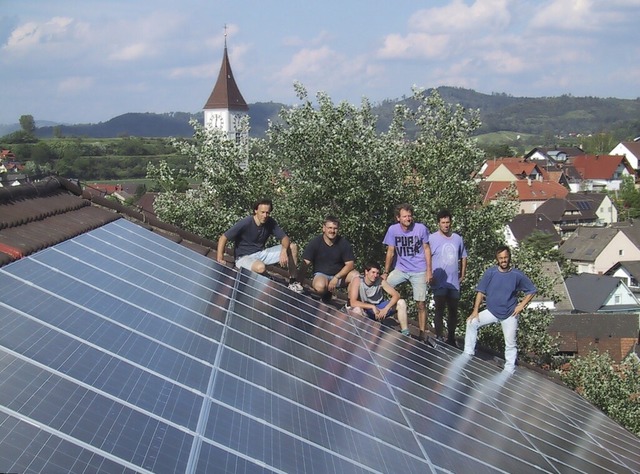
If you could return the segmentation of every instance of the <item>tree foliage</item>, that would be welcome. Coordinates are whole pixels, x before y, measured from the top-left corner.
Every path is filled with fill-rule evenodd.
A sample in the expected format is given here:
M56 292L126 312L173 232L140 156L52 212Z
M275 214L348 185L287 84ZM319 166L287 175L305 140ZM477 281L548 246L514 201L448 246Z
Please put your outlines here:
M562 376L564 382L612 418L640 437L640 364L635 356L630 356L620 364L614 364L608 353L600 354L594 350L590 355L573 360L570 364L570 369L564 372Z
M622 177L622 181L620 187L615 194L611 196L619 212L620 219L636 218L640 216L640 190L637 189L635 185L635 180L633 176L626 175Z
M25 133L33 135L36 129L35 121L33 115L23 115L19 117L19 121L21 128Z

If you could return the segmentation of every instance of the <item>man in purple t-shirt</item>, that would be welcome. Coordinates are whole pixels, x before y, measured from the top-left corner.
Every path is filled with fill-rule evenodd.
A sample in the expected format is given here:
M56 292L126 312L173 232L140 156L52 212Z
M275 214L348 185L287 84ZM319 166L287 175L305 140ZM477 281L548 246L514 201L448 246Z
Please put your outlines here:
M514 373L517 354L517 343L516 339L519 315L533 298L538 291L530 279L519 270L511 267L511 253L508 246L500 246L496 252L497 266L492 266L485 271L476 288L477 292L472 313L467 319L464 353L468 355L474 355L478 329L484 325L497 323L501 324L505 341L505 363L504 370L509 373ZM486 309L479 311L481 303L486 299ZM518 293L524 293L522 300L518 303Z
M444 209L437 214L438 226L438 232L430 235L429 243L432 254L433 270L433 282L431 286L435 301L434 324L437 338L442 341L444 332L443 323L445 308L447 309L447 344L455 346L455 333L458 317L458 305L460 297L460 285L465 276L467 263L467 252L462 238L459 234L452 232L451 226L452 216L448 210Z
M389 227L383 241L387 248L385 263L385 270L382 276L393 288L407 281L412 285L413 295L418 311L418 322L420 333L419 338L426 342L426 323L427 317L426 300L427 288L432 279L431 251L429 245L429 231L426 226L413 220L413 208L410 204L404 203L395 207L395 217L398 222Z

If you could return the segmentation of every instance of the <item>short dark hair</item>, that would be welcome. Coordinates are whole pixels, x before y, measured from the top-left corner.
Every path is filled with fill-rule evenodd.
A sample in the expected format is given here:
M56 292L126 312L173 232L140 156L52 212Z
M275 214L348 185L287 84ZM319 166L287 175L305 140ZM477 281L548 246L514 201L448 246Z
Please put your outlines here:
M441 209L437 214L437 218L438 222L442 219L447 217L452 220L452 216L449 210L447 209Z
M500 253L507 251L509 258L511 258L511 250L509 246L505 245L500 245L496 250L495 254L496 256Z
M257 211L260 205L269 205L270 207L270 211L274 210L273 209L273 203L271 199L265 198L255 202L253 206L253 212Z
M323 225L325 225L329 222L331 222L335 224L339 227L340 223L339 219L336 216L332 215L326 215L323 221Z
M377 268L379 270L381 269L380 265L376 262L372 261L369 261L365 263L363 268L364 268L365 271L369 271L373 268Z
M395 207L394 212L395 217L399 217L402 210L404 210L410 212L413 216L414 212L414 209L412 205L408 203L403 203L399 204Z

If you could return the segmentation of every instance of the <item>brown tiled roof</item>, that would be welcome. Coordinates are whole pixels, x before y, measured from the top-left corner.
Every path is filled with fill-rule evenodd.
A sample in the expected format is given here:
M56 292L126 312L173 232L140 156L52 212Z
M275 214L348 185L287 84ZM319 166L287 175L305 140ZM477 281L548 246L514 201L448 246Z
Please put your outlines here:
M57 177L51 177L39 182L11 187L0 188L0 266L84 233L120 218L125 218L163 235L204 255L214 258L217 243L188 232L110 200L84 191L77 185L65 179Z
M223 58L216 84L204 107L205 110L212 109L248 110L248 106L243 97L234 79L227 52L226 44L225 46Z
M621 143L636 157L640 159L640 141L629 141Z
M633 170L624 156L618 155L580 155L572 158L572 164L583 179L604 179L608 180L613 178L615 172L621 163L628 169L630 174L633 174Z
M540 232L551 236L554 243L558 244L561 240L560 236L556 230L551 220L545 216L546 215L527 213L516 215L509 224L511 231L518 242L522 241L531 235L535 232Z
M490 177L500 166L504 166L515 176L519 178L533 174L539 168L535 162L525 162L523 158L511 157L506 158L498 158L494 160L488 160L486 168L482 174L486 178Z

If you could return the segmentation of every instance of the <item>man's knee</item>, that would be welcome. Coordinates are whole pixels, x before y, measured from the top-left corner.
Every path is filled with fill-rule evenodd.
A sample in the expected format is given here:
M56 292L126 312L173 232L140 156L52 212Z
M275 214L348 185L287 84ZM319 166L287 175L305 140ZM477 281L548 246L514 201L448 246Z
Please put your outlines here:
M319 293L323 293L327 291L328 283L328 281L326 277L320 276L315 276L312 282L312 286L315 291Z
M399 299L396 304L396 308L397 312L402 312L407 310L407 305L405 300L403 299Z
M426 302L424 301L416 301L416 306L419 310L423 310L426 309Z
M261 274L265 273L266 269L266 265L261 260L257 260L252 263L251 270L254 272Z

